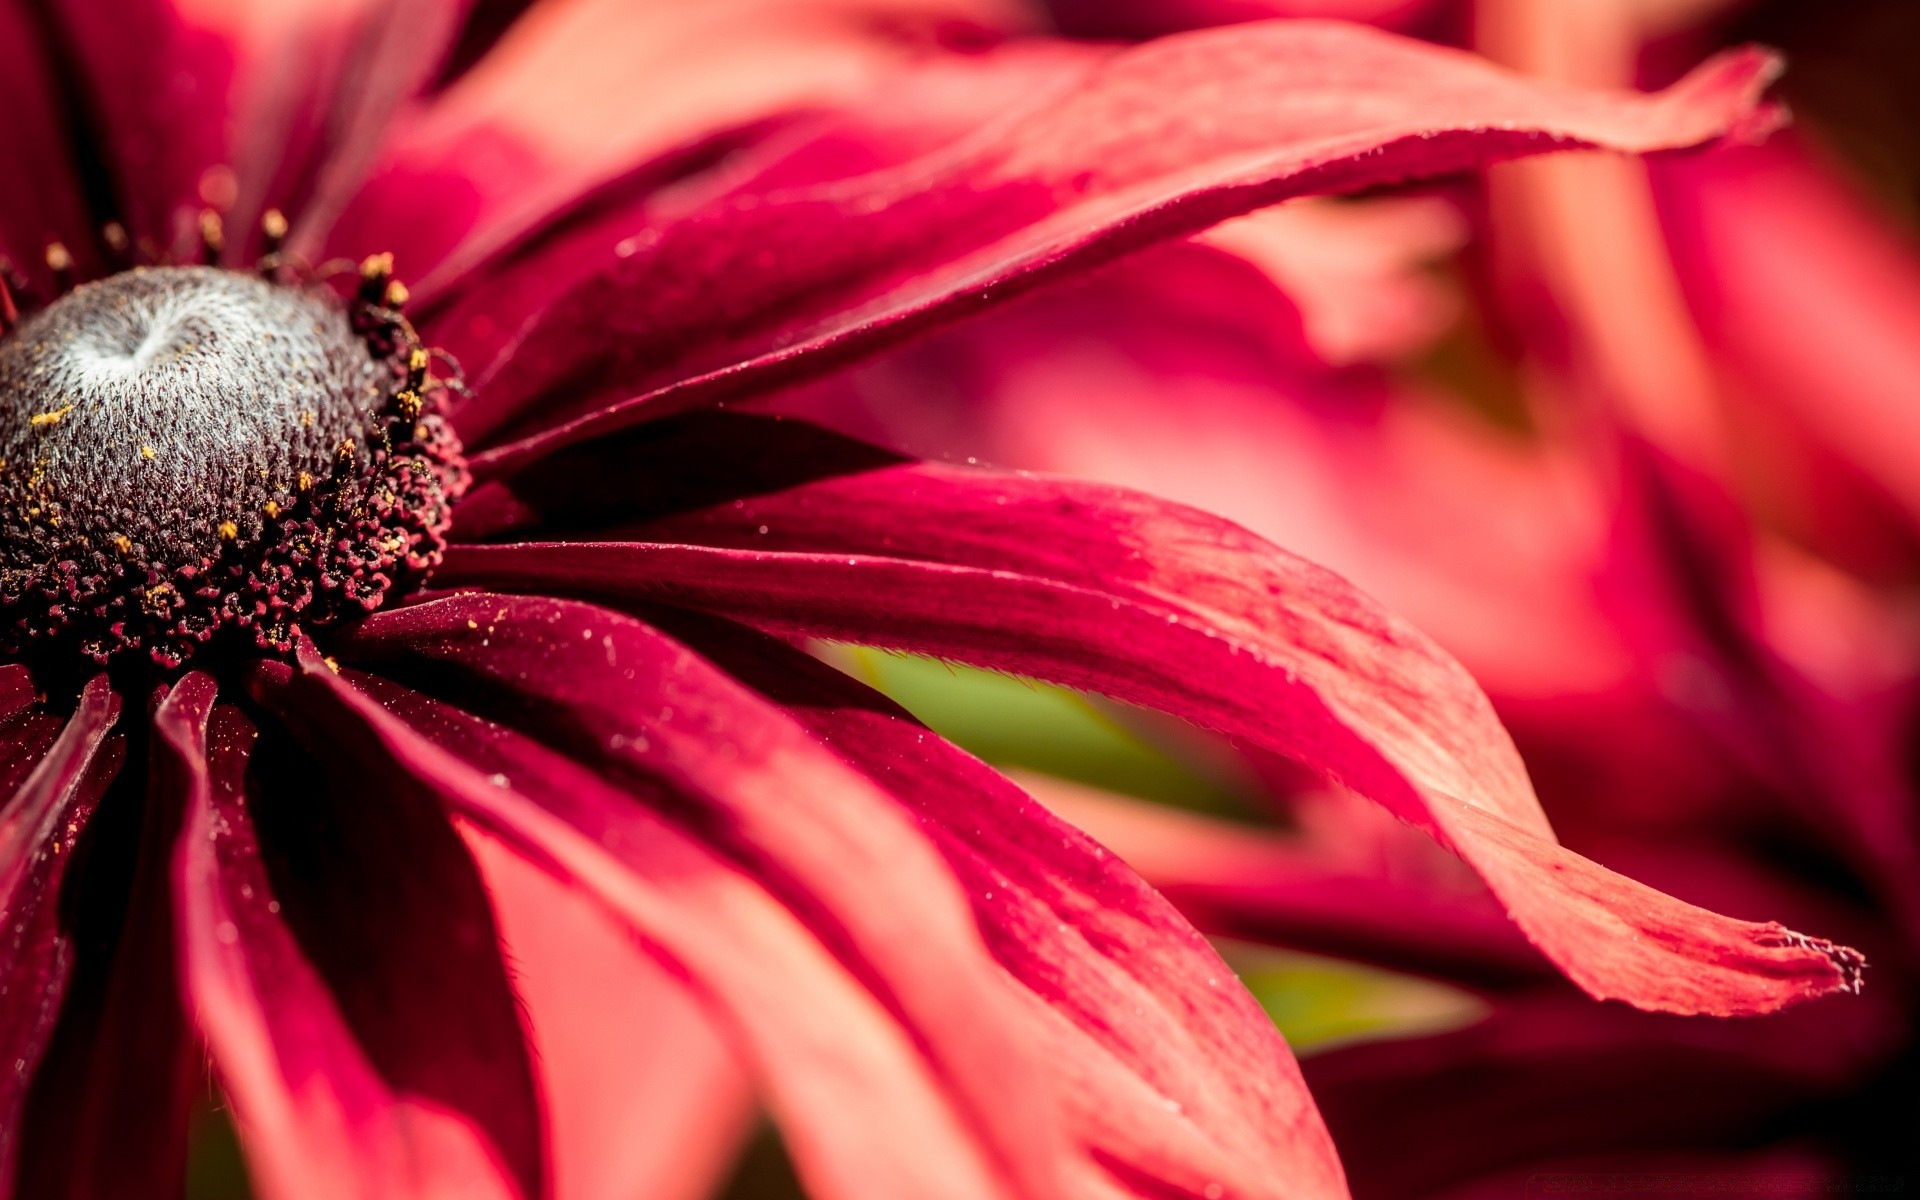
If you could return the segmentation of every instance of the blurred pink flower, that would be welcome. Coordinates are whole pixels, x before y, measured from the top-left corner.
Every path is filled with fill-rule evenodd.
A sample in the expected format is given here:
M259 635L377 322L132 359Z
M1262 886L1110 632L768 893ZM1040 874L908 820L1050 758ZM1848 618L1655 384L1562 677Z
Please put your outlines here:
M8 803L1 812L0 1165L13 1195L150 1195L177 1186L196 1038L203 1041L268 1196L670 1194L707 1184L742 1120L735 1054L821 1196L1342 1195L1342 1170L1284 1043L1206 943L1131 871L996 774L791 644L814 637L920 651L1099 691L1182 715L1327 772L1458 852L1541 952L1589 993L1671 1013L1755 1014L1859 984L1856 953L1779 927L1726 919L1620 877L1560 847L1486 698L1451 657L1341 581L1218 517L1115 488L929 464L737 406L1053 279L1287 197L1367 188L1563 146L1666 149L1764 130L1767 56L1737 51L1657 96L1532 84L1465 55L1336 24L1272 22L1112 51L1044 41L995 45L996 8L920 3L539 6L491 48L456 3L68 3L0 7L1 165L34 186L0 192L0 236L15 259L0 366L13 466L1 539L11 660L0 671ZM300 267L339 254L362 262L350 301Z

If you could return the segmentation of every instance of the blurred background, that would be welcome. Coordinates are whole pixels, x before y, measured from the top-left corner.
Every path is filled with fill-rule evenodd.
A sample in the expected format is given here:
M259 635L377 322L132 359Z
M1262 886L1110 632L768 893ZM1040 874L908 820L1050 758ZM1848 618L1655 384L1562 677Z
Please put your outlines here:
M1579 154L1517 164L1415 191L1286 205L1129 259L780 398L783 410L922 455L1102 478L1215 510L1356 581L1460 656L1497 702L1563 840L1583 854L1687 900L1750 919L1775 919L1863 949L1871 964L1866 991L1743 1022L1656 1016L1586 1000L1532 952L1464 868L1428 842L1321 782L1184 725L1049 687L900 656L822 646L820 652L994 765L1131 862L1212 936L1301 1056L1359 1198L1521 1196L1541 1171L1713 1173L1723 1195L1824 1195L1818 1180L1920 1184L1920 1077L1914 1053L1920 968L1920 719L1920 252L1920 3L1889 0L1058 0L1013 14L1018 35L1127 41L1251 19L1333 15L1476 51L1525 72L1590 84L1660 87L1722 46L1757 40L1785 50L1792 129L1765 144L1641 163ZM190 1194L204 1200L248 1195L232 1133L210 1093L195 1142ZM558 10L619 9L605 0L483 4L465 58L507 51ZM749 1129L721 1196L742 1200L800 1195L774 1137ZM1004 34L976 29L926 52L971 54Z

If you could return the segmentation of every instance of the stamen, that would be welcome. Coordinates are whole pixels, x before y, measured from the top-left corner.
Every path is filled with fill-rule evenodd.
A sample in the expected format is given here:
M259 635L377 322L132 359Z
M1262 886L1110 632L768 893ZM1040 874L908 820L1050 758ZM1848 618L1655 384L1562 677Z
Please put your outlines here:
M125 227L116 221L109 221L101 228L101 238L108 250L114 267L122 269L132 265L131 244Z
M48 244L45 250L45 263L54 276L57 294L63 294L71 289L74 279L73 274L74 266L72 255L62 243L56 241Z
M258 267L264 273L270 273L279 266L282 248L289 231L289 224L283 213L277 208L270 208L262 215L261 228L263 243L263 254Z
M209 266L217 265L224 248L224 232L222 220L218 212L210 208L201 210L198 220L198 228L202 250L202 261Z

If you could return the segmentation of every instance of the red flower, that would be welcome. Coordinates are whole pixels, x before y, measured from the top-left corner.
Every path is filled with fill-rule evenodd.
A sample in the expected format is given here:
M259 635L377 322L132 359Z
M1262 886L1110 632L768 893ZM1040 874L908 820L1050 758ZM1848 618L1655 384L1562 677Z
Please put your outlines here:
M1851 950L1692 908L1559 848L1492 709L1461 667L1343 582L1216 518L1122 490L924 464L732 406L1054 277L1291 195L1369 187L1568 144L1657 150L1765 128L1765 56L1736 53L1654 98L1532 85L1466 57L1339 25L1273 23L1106 53L1030 43L917 62L880 89L829 87L819 44L876 72L938 14L911 3L763 12L765 107L611 128L619 155L514 139L516 68L597 36L539 12L464 77L456 69L487 44L451 4L316 6L297 17L74 1L0 9L7 115L0 234L18 264L0 356L6 504L0 518L8 804L0 814L0 1152L15 1195L153 1195L177 1179L195 1036L203 1038L267 1195L541 1195L621 1182L582 1151L574 1042L623 1043L580 1024L566 979L513 984L495 920L535 937L543 921L616 958L632 936L666 971L621 965L618 978L698 998L739 1050L813 1190L832 1196L1340 1195L1341 1171L1285 1045L1203 941L1127 869L992 772L793 646L814 637L923 651L1102 691L1189 717L1322 769L1441 839L1475 868L1533 942L1589 992L1671 1012L1754 1013L1858 983ZM731 1111L722 1052L691 1031L674 1061L718 1070L694 1100ZM642 5L640 52L696 34L707 17ZM370 253L346 298L302 264ZM638 1189L699 1183L695 1152ZM702 1023L668 999L659 1040Z

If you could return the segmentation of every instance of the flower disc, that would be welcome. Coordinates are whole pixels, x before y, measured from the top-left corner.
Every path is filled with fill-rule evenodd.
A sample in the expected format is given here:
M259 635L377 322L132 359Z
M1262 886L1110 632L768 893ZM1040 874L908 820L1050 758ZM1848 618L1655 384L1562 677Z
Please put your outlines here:
M400 575L428 571L439 555L447 505L464 478L450 433L410 392L406 348L358 332L345 306L331 294L208 266L135 269L80 287L26 320L0 343L0 633L10 651L65 640L95 662L138 647L162 664L175 665L225 625L251 627L263 647L289 646L295 619L310 626L374 607Z

